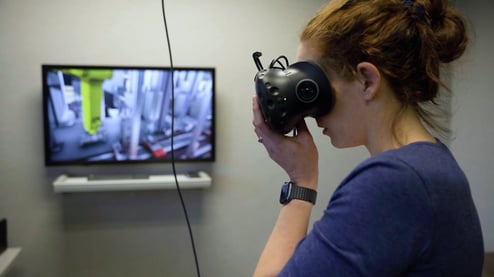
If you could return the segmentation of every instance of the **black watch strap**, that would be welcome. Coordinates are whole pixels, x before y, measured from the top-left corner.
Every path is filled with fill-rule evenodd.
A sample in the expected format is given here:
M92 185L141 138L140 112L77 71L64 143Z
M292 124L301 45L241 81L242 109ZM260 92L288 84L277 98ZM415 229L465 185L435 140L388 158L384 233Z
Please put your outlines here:
M289 203L292 199L297 199L307 201L315 205L317 196L317 191L312 189L298 186L295 183L291 182L285 182L282 187L282 188L280 196L280 202L281 204L285 204Z

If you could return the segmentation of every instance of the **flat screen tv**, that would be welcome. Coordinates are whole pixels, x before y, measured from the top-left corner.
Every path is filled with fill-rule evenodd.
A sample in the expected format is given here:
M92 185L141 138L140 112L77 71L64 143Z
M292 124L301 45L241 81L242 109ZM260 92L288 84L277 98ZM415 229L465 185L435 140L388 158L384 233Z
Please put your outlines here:
M60 165L81 165L156 162L170 162L172 152L176 162L209 162L215 160L215 72L215 68L183 67L173 68L173 72L167 67L113 66L64 65L42 64L43 110L45 146L45 164L49 166ZM172 94L172 82L175 87Z

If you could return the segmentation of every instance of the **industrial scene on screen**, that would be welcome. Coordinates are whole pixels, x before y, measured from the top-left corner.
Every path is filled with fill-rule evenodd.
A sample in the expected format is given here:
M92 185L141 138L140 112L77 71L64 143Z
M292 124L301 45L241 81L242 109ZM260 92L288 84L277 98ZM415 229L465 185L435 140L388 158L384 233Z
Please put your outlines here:
M43 73L45 115L46 163L50 164L158 161L166 161L171 159L171 153L174 153L174 158L179 161L201 161L214 159L214 69L176 69L172 71L165 68L133 68L66 66L44 65ZM172 76L174 87L172 92L171 81Z

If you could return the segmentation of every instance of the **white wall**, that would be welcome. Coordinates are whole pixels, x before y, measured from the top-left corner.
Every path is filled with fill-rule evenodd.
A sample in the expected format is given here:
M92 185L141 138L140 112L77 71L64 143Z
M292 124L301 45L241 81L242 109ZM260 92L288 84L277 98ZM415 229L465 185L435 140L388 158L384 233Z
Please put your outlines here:
M171 172L170 165L45 168L43 164L40 65L44 63L64 63L142 65L169 65L159 0L135 0L0 0L0 177L0 215L9 219L9 243L24 249L8 276L97 276L195 276L193 258L183 214L175 191L85 193L61 195L52 193L51 182L59 173L82 174L97 172ZM250 55L257 50L264 52L264 63L281 54L286 54L292 61L296 50L298 32L305 21L326 1L270 0L229 1L217 0L169 0L166 4L175 65L186 66L212 66L217 68L217 161L211 165L180 165L179 170L206 168L214 179L211 189L184 192L190 215L203 276L250 276L277 214L279 187L286 177L267 157L262 146L257 143L251 123L251 100L255 67ZM489 106L493 97L487 89L488 53L492 40L486 14L480 23L477 46L471 49L472 61L461 63L463 74L454 81L453 91L460 92L453 126L457 133L454 149L472 182L472 189L482 217L487 245L494 250L492 207L492 148L488 143L493 134ZM363 149L337 150L329 146L329 140L317 132L316 139L321 148L321 180L319 201L312 218L319 217L331 193L341 180L366 154ZM462 7L475 16L487 8L465 2Z
M494 76L494 36L492 30L494 23L494 2L489 0L473 1L457 1L458 8L465 14L468 19L472 34L470 47L465 55L454 67L452 90L454 94L452 109L453 114L452 127L456 138L451 145L453 151L471 183L472 192L479 212L483 230L486 251L494 251L494 149L493 145L494 139L494 91L491 84Z

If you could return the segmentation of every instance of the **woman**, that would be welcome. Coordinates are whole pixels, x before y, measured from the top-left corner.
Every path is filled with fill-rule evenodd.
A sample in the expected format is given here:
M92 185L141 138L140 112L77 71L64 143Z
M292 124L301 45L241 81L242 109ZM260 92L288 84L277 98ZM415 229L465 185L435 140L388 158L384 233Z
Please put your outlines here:
M284 202L272 233L259 260L254 276L440 276L480 276L483 259L483 244L479 219L471 196L468 182L449 150L430 130L442 130L422 106L426 103L435 102L441 82L439 74L441 65L451 62L463 55L467 42L464 19L458 12L447 6L447 1L433 0L407 1L397 0L378 0L356 1L334 0L316 14L308 23L301 35L298 60L314 60L325 70L335 94L335 104L330 113L315 119L337 149L364 145L370 154L369 158L356 167L342 182L334 193L323 215L307 234L310 215L314 199L291 199ZM253 103L253 122L256 133L271 158L283 168L294 185L310 194L318 188L318 151L304 121L297 125L297 135L292 137L284 136L270 130L264 121L255 97Z

